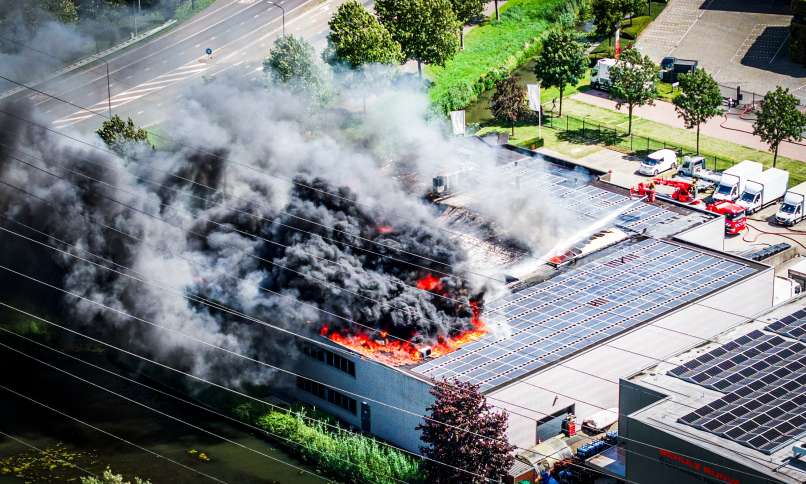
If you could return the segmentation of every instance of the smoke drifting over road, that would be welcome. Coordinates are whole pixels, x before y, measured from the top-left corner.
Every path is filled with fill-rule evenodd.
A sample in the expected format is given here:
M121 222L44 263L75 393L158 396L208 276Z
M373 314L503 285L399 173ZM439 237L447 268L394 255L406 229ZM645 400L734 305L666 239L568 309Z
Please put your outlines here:
M192 88L165 124L172 140L167 147L129 146L124 157L82 145L15 118L36 119L36 113L25 107L16 107L12 116L0 114L0 184L0 225L154 284L146 284L4 233L1 263L103 304L269 363L288 362L295 354L292 338L224 310L203 304L199 298L315 338L323 326L346 332L367 331L367 327L426 346L476 328L475 306L490 282L473 274L461 249L440 227L433 209L422 201L422 192L410 192L395 174L414 167L432 176L435 163L455 156L456 147L440 126L427 123L427 101L421 92L400 82L389 89L372 88L367 111L321 106L283 90L234 79L220 79ZM236 383L265 381L271 374L208 351L177 334L151 328L127 317L5 274L2 290L28 299L28 308L46 300L57 317L205 376ZM515 234L540 232L541 226L515 227L525 219L507 212L518 205L490 201ZM49 239L13 224L12 219L55 236ZM428 275L439 280L421 291L416 284ZM65 178L59 179L20 160ZM26 189L29 196L8 186ZM134 269L114 267L109 261Z

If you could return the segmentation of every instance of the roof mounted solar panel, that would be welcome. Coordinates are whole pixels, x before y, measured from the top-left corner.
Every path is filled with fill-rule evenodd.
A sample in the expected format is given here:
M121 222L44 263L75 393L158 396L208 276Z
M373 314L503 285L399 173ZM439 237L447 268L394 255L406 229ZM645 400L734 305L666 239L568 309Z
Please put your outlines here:
M516 361L507 360L479 381L483 391L512 379L512 375L522 375L532 372L604 339L639 325L698 297L695 291L664 291L666 287L683 287L711 292L755 272L752 268L740 262L725 259L700 251L656 239L645 239L637 242L628 243L597 259L558 275L542 283L528 287L487 305L490 310L503 314L512 334L502 341L486 337L465 346L454 352L414 367L413 371L431 378L438 378L449 369L461 380L473 380L494 366L490 357L504 349L528 359ZM718 267L721 273L712 280L699 277L699 273L708 273ZM474 365L465 365L472 357ZM503 379L491 376L504 374ZM538 354L535 350L548 350Z

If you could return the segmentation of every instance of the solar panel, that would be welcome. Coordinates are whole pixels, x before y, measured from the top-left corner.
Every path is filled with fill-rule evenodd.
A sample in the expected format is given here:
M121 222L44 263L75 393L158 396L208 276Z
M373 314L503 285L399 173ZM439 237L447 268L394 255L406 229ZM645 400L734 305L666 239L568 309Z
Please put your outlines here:
M638 233L662 225L680 224L679 230L683 230L693 222L685 220L678 214L664 208L632 200L628 196L614 192L589 184L587 178L582 184L576 180L571 172L563 167L547 169L546 165L536 160L530 165L527 159L521 162L522 167L533 166L532 174L519 176L520 186L532 185L539 193L551 193L553 198L562 201L562 206L580 215L581 219L599 220L618 209L625 210L614 220L613 225Z
M467 345L452 353L416 366L413 371L434 379L453 377L477 383L484 389L488 389L543 367L597 342L643 323L702 294L698 290L707 286L707 291L713 291L752 273L753 269L739 262L728 261L706 253L660 240L646 239L635 243L625 244L593 261L489 304L487 313L505 319L511 331L509 336L497 339L492 335ZM702 277L716 267L722 267L721 274L713 277ZM602 299L608 300L606 304L589 304ZM662 291L668 287L675 291Z
M773 332L798 340L806 342L806 310L803 309L770 324L764 329Z
M806 345L756 330L713 350L669 371L671 375L727 394L721 398L680 418L679 422L719 435L769 455L806 432Z

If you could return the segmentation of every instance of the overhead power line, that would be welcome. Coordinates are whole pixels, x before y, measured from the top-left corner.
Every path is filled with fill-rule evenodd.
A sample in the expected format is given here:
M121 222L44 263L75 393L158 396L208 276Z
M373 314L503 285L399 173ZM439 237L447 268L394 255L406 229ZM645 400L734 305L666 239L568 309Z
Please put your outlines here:
M185 371L180 370L165 364L103 341L62 325L56 323L18 308L0 300L0 307L4 307L52 326L56 327L73 335L81 337L98 344L136 358L162 368L231 393L238 396L267 406L273 409L287 413L291 411L278 405L206 379ZM441 461L424 456L383 441L375 441L389 448L457 470L462 471L474 476L483 478L485 477ZM319 423L336 431L340 431L356 435L358 434L350 430L323 420L316 419L306 415L300 415L305 421Z
M295 441L252 424L225 414L211 408L180 397L171 393L159 389L87 361L7 329L0 326L0 330L63 356L128 382L204 411L238 425L244 425L260 433L265 434L295 447L302 447L314 453L323 454L327 452L299 442ZM311 472L281 459L270 456L266 456L272 459L299 471L311 474ZM332 454L330 457L355 467L360 465L355 462L347 460ZM385 476L397 482L405 482L390 475ZM313 473L317 477L327 480L321 475Z
M243 444L174 416L150 406L135 399L128 397L89 380L81 377L47 362L0 342L1 347L30 359L61 373L134 404L149 410L157 414L183 424L198 431L256 454L279 463L282 463L295 469L300 472L305 473L329 482L333 481L311 471L287 462L258 450L254 449Z
M166 456L125 439L70 415L60 410L43 403L1 384L0 388L19 397L49 410L60 415L106 435L154 456L158 458L174 464L203 477L223 484L228 484L227 482L208 474L188 466Z

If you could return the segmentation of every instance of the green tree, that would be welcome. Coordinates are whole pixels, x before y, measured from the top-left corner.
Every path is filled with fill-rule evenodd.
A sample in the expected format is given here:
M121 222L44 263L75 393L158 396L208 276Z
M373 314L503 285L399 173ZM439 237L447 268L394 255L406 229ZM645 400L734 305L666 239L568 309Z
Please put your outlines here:
M417 61L419 75L422 77L422 63L442 65L458 51L459 43L456 33L460 25L451 7L450 0L377 0L374 5L378 17L391 34L393 39L399 43L406 58Z
M296 91L301 91L320 96L323 90L324 84L322 73L315 60L315 52L313 47L302 38L291 35L276 38L268 57L263 61L263 70L269 74L275 83L283 84Z
M629 17L630 25L632 25L632 21L634 16L646 8L647 4L647 0L617 0L617 6L618 10L622 17L627 16Z
M652 105L657 95L657 80L658 66L652 62L648 56L642 55L638 50L630 48L624 51L619 62L610 69L610 77L611 81L610 92L617 101L617 109L626 104L628 108L628 134L631 134L633 110L635 106Z
M74 23L78 22L78 10L73 0L39 0L38 4L41 8L49 13L62 23Z
M399 45L384 26L377 19L373 14L366 10L358 0L348 0L339 7L329 22L328 48L323 54L323 58L329 63L344 62L354 69L368 63L395 64L401 62L403 58L403 54Z
M773 166L776 166L778 151L781 142L786 140L795 141L801 141L806 127L806 115L798 109L798 101L788 90L778 86L775 90L768 92L761 102L761 106L757 113L757 117L753 127L753 132L769 145L774 154Z
M137 127L131 117L124 122L122 118L115 114L111 119L103 122L101 126L96 132L109 148L119 153L122 153L124 145L128 143L148 142L148 134L145 129Z
M720 113L720 107L722 103L722 97L717 83L704 69L699 69L690 74L683 73L679 76L680 92L673 100L678 115L682 118L687 129L696 128L696 150L699 155L700 125Z
M514 137L514 125L527 112L528 106L527 89L513 75L496 83L495 90L491 102L491 110L493 115L498 119L504 122L508 121L511 125L511 132Z
M565 84L576 84L585 75L587 64L587 58L584 46L576 40L575 34L570 31L551 30L544 40L542 50L536 60L534 71L543 87L558 87L560 96L559 109L559 115L562 115L562 100Z
M511 452L516 448L509 444L506 437L507 417L505 412L494 411L488 404L477 385L455 380L438 382L430 392L435 396L435 403L428 408L431 417L416 428L421 431L422 441L428 445L421 448L421 453L429 459L422 462L430 481L437 484L461 483L478 484L500 481L514 462ZM451 463L451 468L441 463Z
M460 48L462 51L464 48L463 36L464 30L464 26L472 20L479 17L483 14L484 6L487 0L451 0L451 6L460 24L459 28Z
M619 3L620 0L593 0L592 7L592 11L596 34L608 39L608 45L612 45L612 38L623 17L622 7Z
M150 484L150 481L141 479L137 477L134 477L133 481L124 481L124 477L119 474L114 474L109 467L107 467L100 478L96 477L80 477L81 484Z

